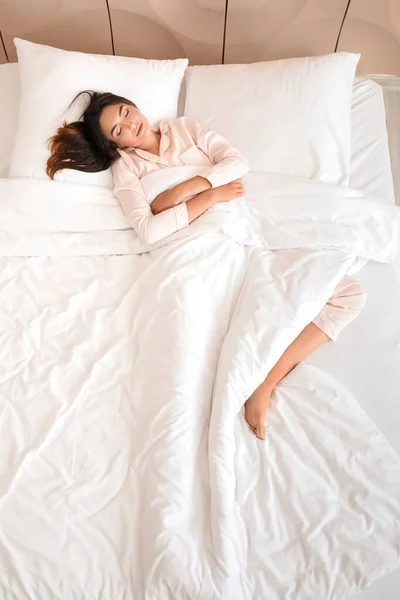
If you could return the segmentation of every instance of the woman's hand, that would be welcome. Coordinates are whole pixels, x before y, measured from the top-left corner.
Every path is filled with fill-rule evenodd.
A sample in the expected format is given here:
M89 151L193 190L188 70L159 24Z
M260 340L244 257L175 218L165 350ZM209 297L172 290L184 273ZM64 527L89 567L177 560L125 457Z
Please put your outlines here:
M152 213L155 215L179 204L186 198L188 190L184 186L186 182L179 184L160 194L155 198L151 205ZM239 179L212 189L207 189L207 194L203 197L213 201L209 205L220 202L227 202L238 198L244 195L244 188L240 179ZM190 184L199 183L200 186L210 185L208 181L200 177L189 180ZM201 196L205 191L194 196L196 197ZM203 185L202 179L205 183Z
M177 186L163 192L156 197L151 204L151 209L153 214L155 215L177 205L181 202L181 197L177 190Z
M238 198L244 195L244 188L240 178L227 184L212 189L214 196L214 202L227 202Z
M200 193L186 202L188 213L189 224L190 223L216 203L221 202L227 202L243 196L244 190L241 180L236 180L227 184L210 189Z
M200 176L196 176L186 181L185 181L158 195L151 205L151 209L154 215L164 211L179 204L190 197L196 196L206 190L210 190L211 186L210 182L206 179Z

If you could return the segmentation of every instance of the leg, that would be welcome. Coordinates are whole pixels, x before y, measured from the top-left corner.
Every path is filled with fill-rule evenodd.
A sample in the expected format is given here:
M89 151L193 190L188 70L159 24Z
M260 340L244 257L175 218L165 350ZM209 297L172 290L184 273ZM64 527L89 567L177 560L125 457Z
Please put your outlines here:
M324 343L329 340L328 336L313 323L310 323L291 344L286 350L273 368L268 374L266 378L250 397L245 404L245 417L251 428L259 439L264 439L265 435L264 426L264 422L265 414L269 404L272 392L276 384L280 381L296 366L317 348Z
M336 288L333 295L319 314L299 335L286 350L262 383L249 398L245 405L245 417L251 429L260 440L265 438L264 424L265 414L269 404L272 392L276 384L280 381L296 366L321 345L331 339L335 339L343 328L356 318L361 311L365 303L366 295L360 283L353 280L349 277L345 277Z

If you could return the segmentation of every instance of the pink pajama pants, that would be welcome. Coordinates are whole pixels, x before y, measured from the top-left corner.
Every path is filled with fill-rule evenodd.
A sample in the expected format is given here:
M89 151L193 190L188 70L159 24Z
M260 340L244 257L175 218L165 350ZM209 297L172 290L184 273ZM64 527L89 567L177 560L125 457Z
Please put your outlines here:
M359 315L363 308L366 301L366 293L362 284L346 275L336 287L332 296L321 311L312 322L327 335L330 339L335 340L341 331Z

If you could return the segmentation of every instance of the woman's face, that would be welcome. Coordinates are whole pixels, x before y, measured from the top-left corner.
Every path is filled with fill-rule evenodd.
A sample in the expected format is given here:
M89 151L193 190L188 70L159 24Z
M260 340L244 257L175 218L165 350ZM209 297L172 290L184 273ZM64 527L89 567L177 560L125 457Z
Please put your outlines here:
M144 140L151 131L150 124L143 114L134 106L127 104L110 105L103 109L99 121L100 127L106 138L115 142L118 146L125 147L140 147Z

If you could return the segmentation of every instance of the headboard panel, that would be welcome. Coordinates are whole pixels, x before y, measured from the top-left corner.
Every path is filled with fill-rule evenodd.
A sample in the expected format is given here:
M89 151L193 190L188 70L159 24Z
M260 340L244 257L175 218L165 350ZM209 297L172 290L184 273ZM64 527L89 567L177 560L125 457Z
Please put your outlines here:
M334 51L337 43L339 50L362 52L358 73L386 73L400 76L400 0L74 0L0 0L0 26L9 60L16 61L16 55L12 39L17 36L33 41L67 49L94 53L127 55L148 58L168 58L187 57L191 64L210 64L259 61L296 56L317 55ZM6 59L0 46L0 61Z
M7 57L4 50L2 40L1 31L0 33L0 64L6 63L7 61Z
M344 24L338 49L343 50L361 52L361 57L358 70L363 73L382 73L400 75L400 0L352 0Z
M31 41L65 49L93 53L112 54L112 48L108 16L104 0L15 0L7 4L7 9L2 8L0 0L0 26L10 63L16 61L17 57L13 40L15 36Z
M231 63L244 62L253 62L300 56L318 55L333 52L347 3L347 0L281 0L277 2L266 0L259 2L250 2L246 0L229 0L225 54L225 62Z
M148 58L165 59L187 57L191 64L221 64L225 9L226 0L154 0L150 1L136 0L108 0L109 4L114 42L115 54Z

